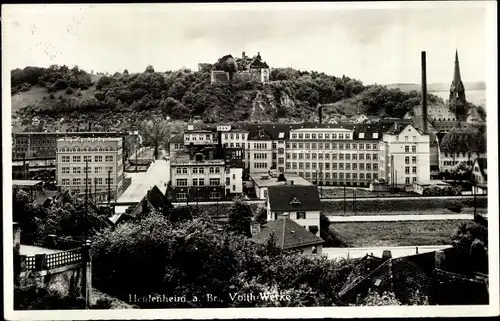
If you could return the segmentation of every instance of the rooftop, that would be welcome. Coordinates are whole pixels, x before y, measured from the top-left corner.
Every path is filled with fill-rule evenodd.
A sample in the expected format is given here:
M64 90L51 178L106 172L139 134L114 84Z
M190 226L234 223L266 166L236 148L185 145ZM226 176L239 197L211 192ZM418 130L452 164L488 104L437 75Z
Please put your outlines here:
M306 186L294 185L285 185L281 186L272 186L268 188L268 197L271 211L318 211L322 209L322 207L317 186L313 185Z
M197 161L194 159L190 160L190 155L187 153L177 153L171 160L171 165L204 165L202 164L209 165L224 165L225 161L222 159L218 159L208 160L204 159L201 161Z
M38 185L38 184L42 184L44 182L41 180L12 180L12 185L15 186L30 186L30 187Z
M250 178L256 185L260 187L279 186L287 184L291 184L292 180L294 185L313 185L313 184L301 177L297 175L290 174L286 174L285 179L286 177L286 182L282 181L278 182L278 177L272 177L267 173L251 173Z
M323 240L305 229L290 218L282 218L267 223L263 226L260 232L251 239L259 243L265 243L270 239L272 234L274 234L277 246L283 249L293 249L307 246L323 244Z

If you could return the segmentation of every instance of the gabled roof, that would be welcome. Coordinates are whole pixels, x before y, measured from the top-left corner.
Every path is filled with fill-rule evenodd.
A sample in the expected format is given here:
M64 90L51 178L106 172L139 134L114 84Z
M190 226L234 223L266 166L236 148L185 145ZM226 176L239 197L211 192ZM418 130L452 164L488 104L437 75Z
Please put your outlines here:
M360 275L351 275L343 288L339 293L339 299L344 302L348 302L355 301L358 296L364 297L372 289L380 292L387 291L393 292L398 300L403 304L409 304L414 293L418 290L420 294L430 295L431 282L430 278L419 265L405 257L390 259L376 267L376 262L370 266L370 270L366 271L361 271Z
M487 178L487 158L477 158L476 161L480 169L481 173L484 177L486 180Z
M257 235L252 238L255 241L259 243L266 243L270 238L273 233L277 244L276 245L284 249L293 249L307 246L323 244L323 240L305 229L290 218L282 218L277 220L271 221L265 224Z
M268 194L271 211L318 211L322 209L317 186L313 185L312 186L292 185L284 185L280 186L272 186L268 187Z
M160 211L166 207L173 208L173 205L167 200L166 200L164 195L159 189L156 185L150 190L149 190L142 200L137 205L128 215L132 217L137 217L142 213L144 202L147 202L148 208L153 211Z

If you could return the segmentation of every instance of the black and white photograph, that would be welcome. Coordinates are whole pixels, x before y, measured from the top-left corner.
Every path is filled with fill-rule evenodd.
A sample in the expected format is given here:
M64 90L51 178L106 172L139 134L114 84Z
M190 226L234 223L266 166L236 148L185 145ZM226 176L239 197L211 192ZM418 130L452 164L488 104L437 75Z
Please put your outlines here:
M499 315L497 66L496 1L411 1L395 2L88 4L2 4L2 144L5 320L267 318L492 316Z

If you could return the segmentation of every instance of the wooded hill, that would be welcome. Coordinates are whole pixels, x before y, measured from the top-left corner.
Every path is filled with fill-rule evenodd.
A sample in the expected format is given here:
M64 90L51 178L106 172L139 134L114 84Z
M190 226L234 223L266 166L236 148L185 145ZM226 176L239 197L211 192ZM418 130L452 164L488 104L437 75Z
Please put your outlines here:
M324 112L350 115L357 112L395 117L401 117L412 107L420 103L420 93L416 91L404 92L398 89L389 89L379 85L365 86L361 81L344 76L337 77L314 71L310 72L286 68L272 69L270 76L270 83L264 84L257 82L235 80L228 84L210 84L210 70L197 71L185 70L158 72L150 65L144 72L130 74L127 70L113 75L91 74L76 67L71 68L55 65L48 68L28 67L11 71L13 116L17 116L26 123L35 115L50 122L63 118L69 122L81 121L86 122L90 121L104 125L120 119L126 119L132 122L156 115L169 116L173 119L190 119L198 115L204 122L241 121L260 122L275 121L279 118L284 118L290 121L317 120L317 104L332 104L337 103L337 107ZM442 103L441 99L429 93L429 101Z

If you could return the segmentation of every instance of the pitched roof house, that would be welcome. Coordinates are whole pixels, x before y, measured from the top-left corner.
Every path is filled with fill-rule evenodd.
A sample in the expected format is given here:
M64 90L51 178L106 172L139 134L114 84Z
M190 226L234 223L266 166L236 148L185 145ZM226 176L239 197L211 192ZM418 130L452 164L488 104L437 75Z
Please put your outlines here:
M134 219L139 217L147 212L157 211L158 212L163 212L167 209L170 210L174 208L171 202L166 199L165 196L155 184L146 194L137 205L131 207L124 213L111 216L108 220L112 222L115 225L119 223L127 220Z
M304 254L316 254L321 255L322 249L322 245L324 242L321 238L308 231L293 220L287 217L283 217L283 218L266 223L257 234L251 239L259 243L265 243L274 237L277 246L285 250L297 250Z
M267 206L267 217L268 221L277 220L280 218L287 217L293 220L301 226L308 229L312 233L319 237L320 213L322 207L317 187L313 185L306 186L294 185L283 185L279 186L272 186L268 187Z
M369 256L365 256L364 258L360 259L349 276L338 296L338 304L342 305L356 303L357 300L362 299L371 291L376 291L380 293L386 292L392 292L399 301L403 304L412 304L416 294L429 296L431 292L431 277L427 275L419 265L407 258L403 257L386 260Z

